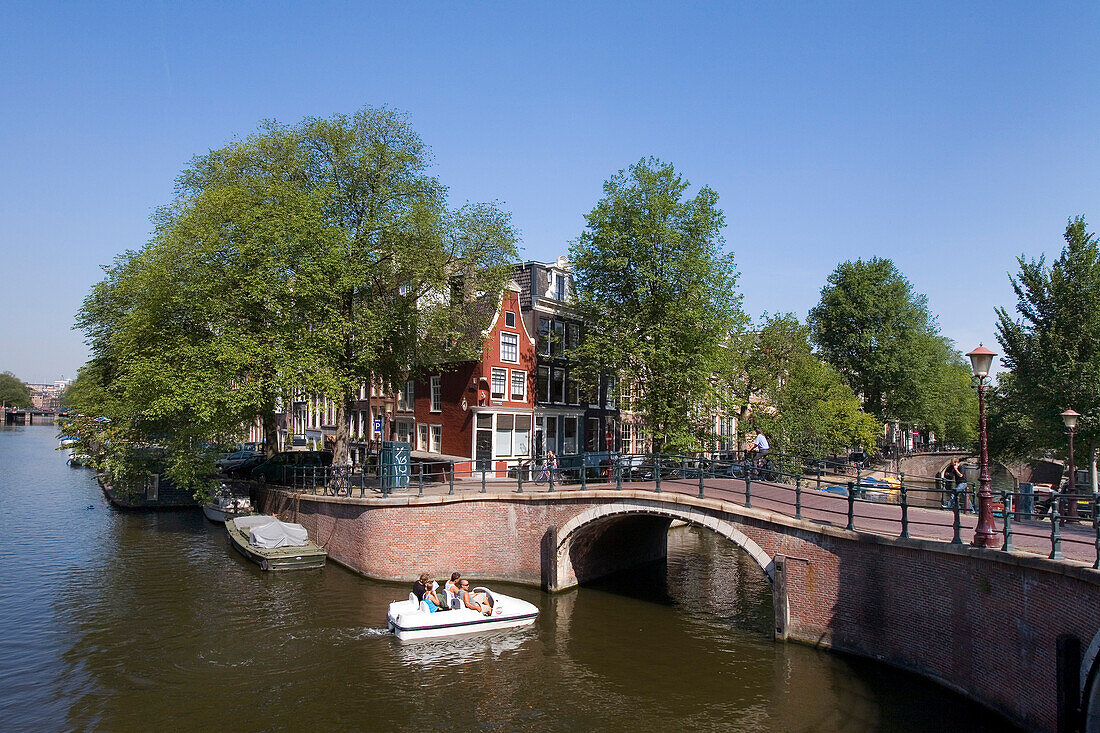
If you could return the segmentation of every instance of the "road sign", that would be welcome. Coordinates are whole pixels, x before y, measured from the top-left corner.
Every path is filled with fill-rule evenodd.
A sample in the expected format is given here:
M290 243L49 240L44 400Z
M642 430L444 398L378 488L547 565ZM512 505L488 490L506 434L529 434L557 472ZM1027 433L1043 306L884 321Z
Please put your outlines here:
M382 420L380 417L376 417L373 422L374 432L382 432Z

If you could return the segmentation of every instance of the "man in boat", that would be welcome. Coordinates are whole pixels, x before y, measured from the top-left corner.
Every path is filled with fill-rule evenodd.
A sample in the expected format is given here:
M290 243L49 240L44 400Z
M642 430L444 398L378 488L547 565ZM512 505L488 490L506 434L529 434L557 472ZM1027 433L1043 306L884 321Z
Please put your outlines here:
M429 577L427 573L421 573L417 581L414 582L412 591L415 595L419 603L423 598L426 591Z
M465 579L459 580L460 598L464 607L477 611L483 615L491 615L492 609L487 597L484 593L471 594L469 590L469 581Z

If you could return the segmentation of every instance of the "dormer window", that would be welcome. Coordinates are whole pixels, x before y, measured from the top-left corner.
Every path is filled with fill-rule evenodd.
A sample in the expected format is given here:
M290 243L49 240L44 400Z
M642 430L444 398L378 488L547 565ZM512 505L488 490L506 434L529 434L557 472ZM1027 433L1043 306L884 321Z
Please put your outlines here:
M555 299L561 301L565 301L565 278L563 274L557 272L556 279Z
M505 323L506 327L514 328L516 324L516 320L515 313L508 310L505 314Z

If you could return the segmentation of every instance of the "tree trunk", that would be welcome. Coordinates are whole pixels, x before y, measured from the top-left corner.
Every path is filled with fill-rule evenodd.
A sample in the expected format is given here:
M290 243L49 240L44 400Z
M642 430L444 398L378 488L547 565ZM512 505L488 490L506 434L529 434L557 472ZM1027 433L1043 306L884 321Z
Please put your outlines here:
M261 422L264 440L264 453L269 458L275 455L278 451L278 432L276 414L273 406L264 408L261 419Z
M353 392L345 392L337 404L336 415L335 450L333 460L333 465L347 465L351 464L349 447L350 441L350 414L352 413L356 397Z

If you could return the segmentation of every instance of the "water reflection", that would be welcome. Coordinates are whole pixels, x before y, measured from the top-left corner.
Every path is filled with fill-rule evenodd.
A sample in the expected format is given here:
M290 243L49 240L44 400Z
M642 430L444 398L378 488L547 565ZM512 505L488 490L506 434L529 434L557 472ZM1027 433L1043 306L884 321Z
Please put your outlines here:
M1002 721L924 681L865 662L771 640L771 588L759 567L730 543L705 530L682 528L670 532L668 561L554 597L528 587L502 586L503 591L539 605L541 618L530 629L403 644L384 632L388 602L407 596L409 586L370 582L331 564L321 571L266 573L231 550L222 530L195 512L142 514L108 510L90 471L66 468L49 427L0 432L0 516L7 531L0 535L0 591L0 718L8 729L137 731L170 726L177 730L436 729L634 730L655 727L760 731L1002 729Z

